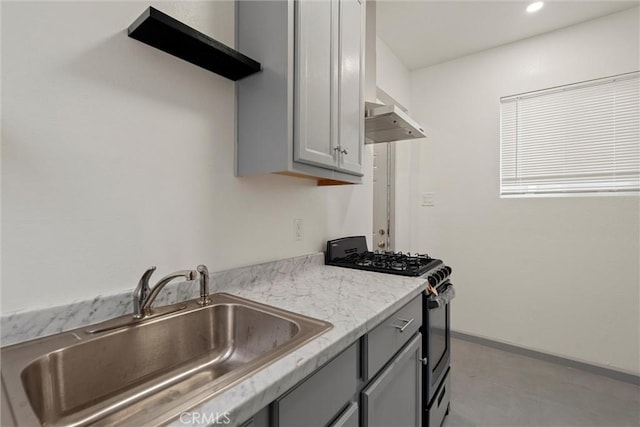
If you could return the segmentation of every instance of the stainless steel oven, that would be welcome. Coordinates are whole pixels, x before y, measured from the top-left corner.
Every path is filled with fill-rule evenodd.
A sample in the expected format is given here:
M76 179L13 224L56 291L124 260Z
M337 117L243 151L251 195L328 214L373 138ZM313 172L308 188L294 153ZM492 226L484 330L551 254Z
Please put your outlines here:
M442 397L449 394L450 390L446 390L445 379L449 371L451 350L450 337L451 300L455 294L453 286L449 280L437 287L438 295L423 293L423 358L426 362L423 368L423 426L430 427L439 427L448 412L449 401L443 403L447 406L443 412L438 409L443 406ZM433 416L435 412L441 413L441 418Z

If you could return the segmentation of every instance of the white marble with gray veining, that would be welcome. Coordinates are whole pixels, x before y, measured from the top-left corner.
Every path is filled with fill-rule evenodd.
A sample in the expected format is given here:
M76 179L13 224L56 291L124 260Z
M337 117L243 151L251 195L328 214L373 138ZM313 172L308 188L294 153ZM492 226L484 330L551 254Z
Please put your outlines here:
M424 290L425 280L321 265L308 265L304 268L294 271L287 277L281 276L271 280L264 279L230 289L217 288L240 296L319 319L328 321L335 325L332 329L225 392L190 410L206 414L230 412L231 426L243 422L301 380L335 356ZM177 418L172 425L184 425Z
M112 318L133 313L132 293L136 283L132 282L131 289L115 294L95 297L93 300L75 301L67 305L18 311L1 315L0 320L0 342L2 347L100 322ZM319 265L323 263L323 253L304 256L218 272L210 272L210 292L221 292L220 285L226 290L232 289L241 285L248 286L259 280L273 280L286 279L291 272L303 269L308 265ZM199 285L194 281L190 282L178 282L167 285L159 294L153 306L161 306L199 297Z
M211 292L226 292L319 319L331 322L335 326L322 335L268 366L224 392L189 410L210 416L214 414L228 414L232 426L240 424L339 353L421 292L425 284L423 279L413 278L334 267L323 265L323 253L306 256L211 274ZM34 312L15 313L1 318L3 345L74 328L132 312L129 293L97 298L89 302L78 302L65 307L50 308ZM169 287L159 304L198 297L196 283L183 284ZM172 425L185 425L177 417Z

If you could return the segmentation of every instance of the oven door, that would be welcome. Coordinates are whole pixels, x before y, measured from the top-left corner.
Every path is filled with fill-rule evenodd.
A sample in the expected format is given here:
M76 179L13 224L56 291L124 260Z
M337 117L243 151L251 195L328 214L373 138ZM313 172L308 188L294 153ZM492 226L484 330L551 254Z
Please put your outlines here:
M445 376L450 363L450 303L446 303L439 305L435 303L435 297L426 295L422 297L424 302L423 313L424 336L423 349L423 357L427 357L427 363L423 372L423 391L425 404L429 404ZM443 285L442 290L447 289Z

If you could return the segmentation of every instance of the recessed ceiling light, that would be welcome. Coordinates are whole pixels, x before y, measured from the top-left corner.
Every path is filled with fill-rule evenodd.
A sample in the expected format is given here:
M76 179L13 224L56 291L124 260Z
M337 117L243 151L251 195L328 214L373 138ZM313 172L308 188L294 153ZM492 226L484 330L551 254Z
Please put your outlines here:
M536 1L538 2L531 3L527 8L527 12L531 13L535 12L539 10L543 7L544 3L545 2L540 1Z

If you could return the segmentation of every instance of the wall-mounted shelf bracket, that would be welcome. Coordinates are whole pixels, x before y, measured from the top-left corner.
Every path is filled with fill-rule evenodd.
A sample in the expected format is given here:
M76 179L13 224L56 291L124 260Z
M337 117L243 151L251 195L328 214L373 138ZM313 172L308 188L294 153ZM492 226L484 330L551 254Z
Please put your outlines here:
M134 21L128 29L128 36L191 63L235 81L261 70L261 64L256 61L198 31L191 27L150 6L144 13Z

